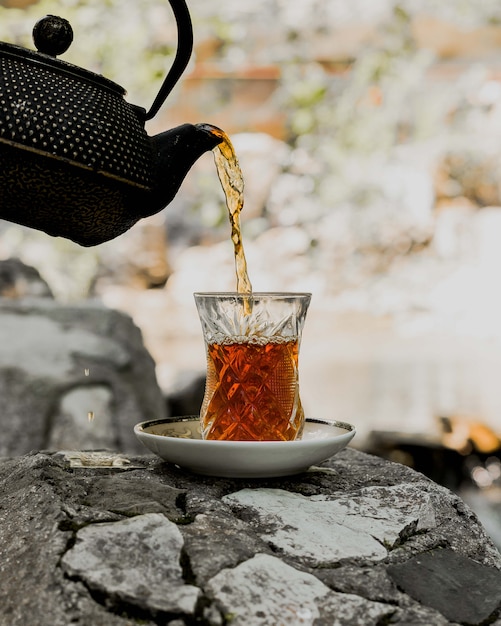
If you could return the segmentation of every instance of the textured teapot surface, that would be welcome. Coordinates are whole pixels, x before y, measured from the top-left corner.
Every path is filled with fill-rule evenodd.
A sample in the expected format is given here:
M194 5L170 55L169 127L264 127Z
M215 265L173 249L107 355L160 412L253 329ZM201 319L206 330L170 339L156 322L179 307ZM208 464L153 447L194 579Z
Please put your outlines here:
M124 90L113 82L59 60L48 57L43 52L51 43L50 38L46 40L39 37L38 43L43 51L38 53L6 44L0 44L0 138L26 148L44 152L119 178L132 184L151 186L151 169L153 157L147 135L144 129L144 120L138 118L139 109L128 104L123 98ZM53 23L58 18L49 17Z
M126 102L124 89L108 79L55 58L69 46L73 36L70 24L61 18L49 16L38 22L33 33L39 52L0 42L0 218L45 231L50 235L66 237L82 245L95 245L122 234L139 219L160 211L172 200L190 167L202 153L213 148L220 140L204 126L184 125L150 139L144 128L145 121L155 114L187 65L192 49L191 20L184 0L169 0L178 25L178 50L172 66L150 111Z
M51 155L71 160L77 163L140 185L149 185L152 156L146 133L133 108L124 101L121 95L76 78L70 74L63 75L42 66L33 71L31 59L14 58L4 53L0 60L0 138L34 150L46 151ZM4 50L0 46L0 55Z

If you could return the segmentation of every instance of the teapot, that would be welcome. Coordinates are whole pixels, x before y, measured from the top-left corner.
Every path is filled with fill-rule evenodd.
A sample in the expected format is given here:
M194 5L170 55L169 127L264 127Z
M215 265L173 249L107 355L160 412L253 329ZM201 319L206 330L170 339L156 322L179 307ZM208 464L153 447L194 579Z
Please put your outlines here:
M149 111L125 101L125 89L105 77L56 58L67 50L73 39L73 32L68 20L55 16L47 16L38 21L33 30L33 38L37 51L0 41L0 218L72 240L82 246L93 246L121 235L140 219L158 213L173 200L189 170L198 158L221 142L221 131L208 124L185 124L151 137L146 132L144 124L155 116L188 64L193 48L193 33L190 15L184 0L169 0L177 25L177 52L172 65Z

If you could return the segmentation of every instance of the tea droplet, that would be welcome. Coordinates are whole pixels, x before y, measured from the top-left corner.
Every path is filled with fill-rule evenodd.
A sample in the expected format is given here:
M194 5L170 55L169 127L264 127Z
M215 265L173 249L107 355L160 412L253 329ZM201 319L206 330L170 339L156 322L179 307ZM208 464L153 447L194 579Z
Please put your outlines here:
M89 411L87 415L89 422L91 422L93 421L95 417L95 413L93 411Z

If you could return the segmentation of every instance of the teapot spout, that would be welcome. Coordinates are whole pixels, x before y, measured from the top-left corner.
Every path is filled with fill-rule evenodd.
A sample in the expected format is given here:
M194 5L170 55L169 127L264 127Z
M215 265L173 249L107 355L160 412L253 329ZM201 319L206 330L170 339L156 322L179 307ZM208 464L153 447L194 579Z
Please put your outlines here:
M222 141L221 137L213 133L210 125L194 125L186 124L150 138L146 137L149 144L151 159L148 169L150 174L148 185L140 185L106 172L101 172L73 161L32 148L28 149L13 142L0 138L0 218L43 231L52 236L65 237L83 246L94 246L117 237L132 227L139 219L159 212L173 200L190 168L202 154L212 149Z
M222 141L221 137L212 132L213 127L208 124L185 124L151 137L154 153L155 170L153 174L153 184L148 205L143 207L144 211L137 217L146 217L162 210L173 200L188 172L201 155L211 150Z

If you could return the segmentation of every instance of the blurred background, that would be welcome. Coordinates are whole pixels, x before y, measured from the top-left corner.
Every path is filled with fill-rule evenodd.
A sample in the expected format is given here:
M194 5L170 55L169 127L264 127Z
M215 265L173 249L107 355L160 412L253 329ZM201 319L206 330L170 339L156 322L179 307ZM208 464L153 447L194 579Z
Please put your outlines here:
M245 205L242 215L244 244L254 290L302 290L314 294L303 337L300 365L303 404L309 417L353 422L358 429L355 446L410 465L458 492L473 506L497 544L501 546L501 137L501 7L497 1L445 0L295 0L188 0L195 32L195 52L188 70L148 129L151 135L184 122L210 122L224 129L233 141L245 180ZM227 212L211 153L198 160L173 203L160 214L145 220L114 241L89 249L5 222L0 222L0 261L16 258L37 269L60 303L98 301L131 315L155 361L158 381L166 397L199 380L205 370L203 343L192 295L194 291L234 290L236 283ZM160 0L0 0L0 40L32 48L31 29L47 12L68 18L76 35L64 59L111 78L128 90L127 101L149 108L175 53L176 29L168 3Z

